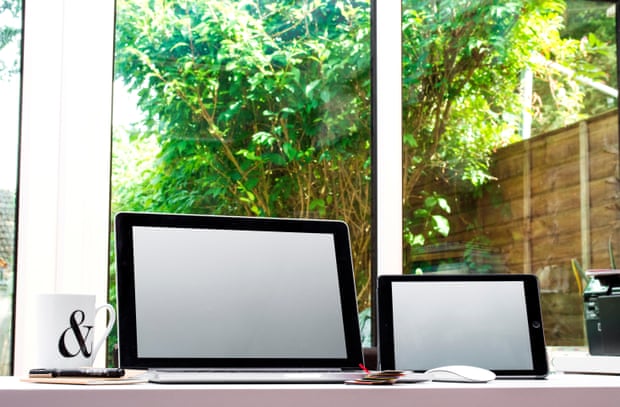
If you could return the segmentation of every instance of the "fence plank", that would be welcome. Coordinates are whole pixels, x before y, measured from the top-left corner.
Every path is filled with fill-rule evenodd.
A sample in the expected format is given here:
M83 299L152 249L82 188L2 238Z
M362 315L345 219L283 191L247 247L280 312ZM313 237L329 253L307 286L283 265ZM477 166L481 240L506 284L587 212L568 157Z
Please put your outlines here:
M580 215L581 243L581 264L586 269L590 269L591 259L590 234L590 190L589 185L590 179L589 166L590 168L589 142L588 137L589 135L587 122L581 122L579 126L579 140L580 152L579 157L580 179L580 205L581 211Z

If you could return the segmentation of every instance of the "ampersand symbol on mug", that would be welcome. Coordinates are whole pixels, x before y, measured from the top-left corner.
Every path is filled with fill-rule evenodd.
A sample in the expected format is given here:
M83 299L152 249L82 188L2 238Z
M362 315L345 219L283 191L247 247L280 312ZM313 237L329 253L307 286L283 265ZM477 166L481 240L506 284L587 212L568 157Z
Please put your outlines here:
M65 329L59 339L58 347L61 355L68 358L77 356L81 352L85 358L91 357L91 352L88 348L86 342L89 335L93 327L92 325L83 325L85 318L85 313L81 310L74 310L69 319L70 327ZM69 332L72 332L79 347L79 349L74 351L69 350L66 343L66 337Z

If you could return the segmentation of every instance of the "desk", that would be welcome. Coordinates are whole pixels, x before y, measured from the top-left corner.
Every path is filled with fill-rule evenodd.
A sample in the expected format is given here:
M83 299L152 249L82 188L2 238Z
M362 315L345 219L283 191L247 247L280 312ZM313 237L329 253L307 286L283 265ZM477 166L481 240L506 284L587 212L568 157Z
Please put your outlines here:
M141 384L93 386L41 384L21 382L17 377L0 377L0 405L4 407L22 406L37 407L66 407L70 406L103 407L142 406L146 407L173 406L189 407L198 406L232 406L270 407L291 406L295 407L318 406L390 407L417 406L429 407L438 406L468 406L533 407L537 406L554 407L620 406L620 376L554 374L545 380L498 380L484 384L445 383L431 382L385 386L363 386L323 384L311 385L162 385L146 383Z

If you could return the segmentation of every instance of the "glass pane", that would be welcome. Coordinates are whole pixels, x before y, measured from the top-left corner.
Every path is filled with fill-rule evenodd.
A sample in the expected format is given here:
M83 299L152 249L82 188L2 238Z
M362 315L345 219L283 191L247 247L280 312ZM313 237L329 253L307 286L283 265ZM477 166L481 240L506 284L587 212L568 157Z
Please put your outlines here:
M583 345L585 341L583 313L584 268L610 268L610 249L620 247L620 237L615 226L619 214L615 202L617 194L618 134L615 4L601 1L575 1L403 0L403 98L404 272L509 273L534 273L540 278L546 337L549 345Z
M0 118L0 151L4 152L0 163L0 375L8 375L12 374L13 325L14 282L15 260L15 245L16 237L15 230L18 142L19 133L21 30L22 22L21 18L22 2L14 0L0 2L0 110L2 114Z
M114 123L113 142L112 213L122 210L342 219L348 223L351 233L360 309L368 309L370 302L370 243L371 239L370 168L370 1L305 1L301 2L213 0L179 1L117 0L116 26Z

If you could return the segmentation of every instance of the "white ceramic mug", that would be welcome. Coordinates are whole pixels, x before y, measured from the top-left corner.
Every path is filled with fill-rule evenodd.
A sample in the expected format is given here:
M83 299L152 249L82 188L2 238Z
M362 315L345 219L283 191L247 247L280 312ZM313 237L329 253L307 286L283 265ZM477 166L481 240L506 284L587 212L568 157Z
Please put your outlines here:
M116 314L110 303L95 307L96 296L92 295L74 294L40 294L37 300L37 348L36 368L72 368L92 366L95 356L114 326ZM99 334L98 340L94 343L95 331L95 318L97 313L102 310L106 310L108 314L108 322L103 334Z

